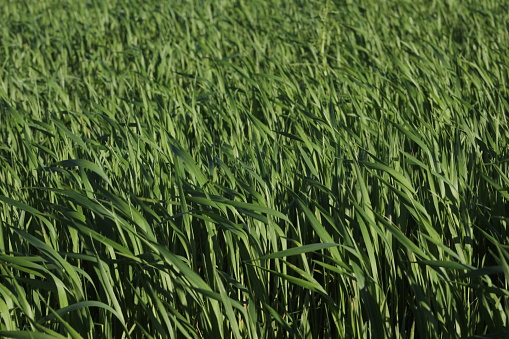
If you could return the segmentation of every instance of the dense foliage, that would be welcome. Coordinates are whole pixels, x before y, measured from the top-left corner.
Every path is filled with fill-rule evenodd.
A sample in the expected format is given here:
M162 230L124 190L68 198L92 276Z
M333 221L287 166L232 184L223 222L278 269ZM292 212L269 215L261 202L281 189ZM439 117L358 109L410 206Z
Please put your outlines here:
M144 338L363 338L453 338L488 335L509 335L509 246L508 241L509 189L509 2L500 0L261 1L51 0L0 1L0 303L0 336L23 338Z

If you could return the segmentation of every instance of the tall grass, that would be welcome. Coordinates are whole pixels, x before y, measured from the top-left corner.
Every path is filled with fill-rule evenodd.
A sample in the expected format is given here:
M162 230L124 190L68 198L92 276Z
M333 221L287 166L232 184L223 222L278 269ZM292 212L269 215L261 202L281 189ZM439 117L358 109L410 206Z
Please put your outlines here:
M0 0L0 139L0 336L19 338L290 338L455 338L508 336L509 106L509 5L503 1L372 1L172 1L132 0L126 1Z

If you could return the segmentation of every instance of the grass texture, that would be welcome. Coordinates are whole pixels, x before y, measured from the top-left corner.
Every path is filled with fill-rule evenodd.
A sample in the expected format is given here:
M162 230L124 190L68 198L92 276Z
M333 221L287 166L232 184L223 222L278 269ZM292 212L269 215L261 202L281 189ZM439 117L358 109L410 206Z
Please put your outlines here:
M16 338L489 338L508 336L509 220L509 3L501 0L260 1L50 0L0 1L0 336Z

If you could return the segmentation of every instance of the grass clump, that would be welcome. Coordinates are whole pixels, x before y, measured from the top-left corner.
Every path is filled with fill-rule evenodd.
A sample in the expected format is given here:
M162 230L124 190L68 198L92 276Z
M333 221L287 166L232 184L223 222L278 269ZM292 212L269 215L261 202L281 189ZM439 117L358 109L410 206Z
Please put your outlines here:
M458 338L508 335L509 297L508 194L509 181L508 78L509 7L501 1L290 1L174 1L171 5L150 1L2 1L0 34L0 141L0 335L7 337L139 338L285 338L289 337Z

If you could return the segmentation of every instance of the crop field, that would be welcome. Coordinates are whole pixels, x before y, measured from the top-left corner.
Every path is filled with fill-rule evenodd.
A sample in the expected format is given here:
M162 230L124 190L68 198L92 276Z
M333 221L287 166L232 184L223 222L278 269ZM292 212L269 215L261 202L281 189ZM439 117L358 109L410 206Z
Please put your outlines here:
M0 338L500 338L509 336L509 2L501 0L368 0L350 1L214 0L176 1L137 0L0 0L0 279Z

